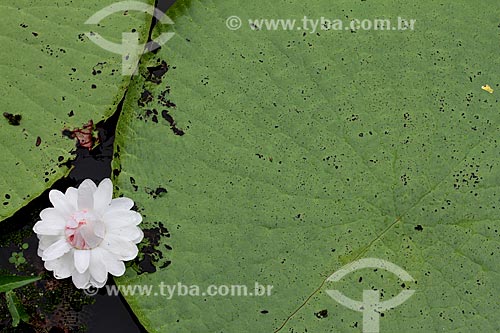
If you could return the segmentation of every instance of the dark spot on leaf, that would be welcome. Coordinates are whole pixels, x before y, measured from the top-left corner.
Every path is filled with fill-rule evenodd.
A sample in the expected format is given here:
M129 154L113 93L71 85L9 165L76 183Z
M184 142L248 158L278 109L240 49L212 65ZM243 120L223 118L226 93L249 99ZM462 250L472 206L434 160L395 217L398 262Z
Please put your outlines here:
M141 96L138 101L138 106L143 107L153 100L153 96L150 91L149 91L145 89L141 94Z
M10 125L16 126L20 125L20 120L21 122L22 117L20 114L16 114L16 115L6 112L4 112L3 115L8 121Z
M263 310L259 312L262 314L266 314L270 312L267 310Z
M42 141L40 137L38 135L36 142L36 147L40 146L40 145Z
M94 67L93 65L92 71L92 75L94 75L94 76L102 73L102 70L104 66L107 62L98 62Z
M68 113L68 117L73 117L74 115L74 111L72 110Z
M162 112L162 116L171 126L175 125L175 122L173 118L170 114L169 115L167 110L163 110Z
M74 139L73 132L71 131L66 129L62 131L62 135L72 139L73 137Z
M135 192L136 191L138 190L138 185L137 187L136 182L134 178L132 177L129 178L129 179L132 186L133 186Z
M146 109L144 113L140 113L140 111L137 115L137 119L142 120L147 123L147 122L150 118L151 122L158 123L158 111L155 109Z
M314 314L317 318L322 319L328 317L328 311L325 309L318 312L315 312Z
M170 93L170 89L168 87L167 89L162 91L158 96L157 98L159 103L164 106L169 108L173 108L176 107L176 104L171 101L166 97L167 93Z
M175 135L182 136L185 134L184 131L179 129L175 127L172 128L172 129Z
M162 269L168 267L171 263L171 261L169 260L166 261L158 268Z
M160 64L156 66L148 67L147 68L147 69L149 73L147 79L146 77L146 81L149 81L158 84L162 82L162 78L166 73L168 71L169 67L166 62L163 59Z
M149 195L154 199L158 198L156 197L161 197L163 193L168 193L167 189L166 189L162 187L157 187L157 188L153 190L149 188L147 188L146 187L145 192Z
M177 127L175 122L173 118L168 112L168 110L163 110L162 113L162 117L169 123L174 134L181 136L185 134L184 131L178 128Z
M161 241L170 237L170 233L167 228L165 228L162 222L152 223L158 226L150 229L143 229L144 235L144 239L140 246L139 257L134 260L134 262L137 266L138 274L148 273L152 273L156 271L158 266L159 269L165 268L171 264L171 261L163 259L163 253L159 248ZM170 245L166 249L171 250Z
M414 229L418 231L422 231L423 229L422 225L417 225L417 227L416 225Z

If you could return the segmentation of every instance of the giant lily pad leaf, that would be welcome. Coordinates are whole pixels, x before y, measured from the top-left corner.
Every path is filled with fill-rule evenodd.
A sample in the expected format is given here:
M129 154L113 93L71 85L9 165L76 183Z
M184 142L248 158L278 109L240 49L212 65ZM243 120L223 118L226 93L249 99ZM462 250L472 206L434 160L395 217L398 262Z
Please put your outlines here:
M62 165L69 158L75 142L61 136L62 130L78 128L92 119L95 123L111 115L122 98L131 76L122 76L122 56L100 48L86 37L85 32L94 32L115 43L121 42L123 32L137 31L142 42L146 41L152 17L144 12L121 11L105 18L97 25L85 25L87 19L115 1L88 1L76 3L56 0L24 1L2 1L0 8L2 19L0 37L1 48L0 71L0 117L0 150L2 154L0 161L0 221L11 215L17 210L46 189L68 172L68 168Z
M498 331L500 255L499 186L500 172L498 83L499 55L497 4L460 0L452 2L358 1L180 1L167 13L175 22L174 26L157 28L156 34L170 30L176 34L159 52L144 59L140 77L134 79L118 127L114 165L118 191L134 199L145 220L146 238L140 259L117 281L120 286L149 285L152 293L129 293L124 296L150 332L361 332L364 328L361 307L348 308L330 296L336 290L354 301L389 301L404 290L415 292L397 307L373 306L371 315L378 317L381 332L437 332ZM389 19L397 28L398 17L416 20L414 30L311 30L250 28L247 19L290 18L300 23L305 14L309 19ZM327 278L350 262L372 258L396 265L407 273L394 275L394 266L348 266L356 271ZM224 294L231 285L245 285L253 296L213 295L213 284ZM226 29L226 18L237 14L244 23L239 30ZM270 296L254 290L255 284L273 286ZM488 83L494 93L480 89ZM364 324L375 323L368 315Z

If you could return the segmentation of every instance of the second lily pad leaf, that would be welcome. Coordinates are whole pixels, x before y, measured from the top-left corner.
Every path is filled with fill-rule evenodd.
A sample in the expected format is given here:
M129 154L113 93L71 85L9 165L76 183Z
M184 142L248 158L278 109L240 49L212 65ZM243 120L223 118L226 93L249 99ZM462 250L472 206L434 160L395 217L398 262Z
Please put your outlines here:
M418 291L397 308L379 313L381 332L420 332L476 330L500 331L498 293L500 235L499 202L500 159L498 141L500 118L498 97L480 89L485 83L497 88L499 79L498 4L455 2L351 1L196 1L178 0L168 13L176 25L156 27L155 35L171 30L176 35L159 52L144 59L140 76L134 79L118 125L114 171L118 191L133 199L144 218L145 236L141 257L117 283L121 285L152 285L152 294L124 295L144 326L152 332L360 332L364 314L346 308L328 295L327 290L339 290L350 299L362 301L364 291L377 290L382 301L391 299L404 289ZM328 30L319 24L314 32L304 29L301 20L305 15L311 19L365 19L388 18L397 28L398 20L416 19L414 30ZM415 279L410 284L381 269L361 269L332 284L325 279L350 261L371 257L386 260L400 266ZM294 18L301 29L258 29L247 21L262 18ZM227 29L227 18L236 15L243 21L240 30ZM233 285L246 286L247 296L222 293ZM260 286L272 286L271 292L262 295Z
M10 0L0 3L2 18L0 38L2 45L0 64L0 150L2 154L0 161L0 222L8 217L51 186L57 180L69 172L65 164L71 157L70 152L75 148L75 141L62 136L63 129L74 130L91 120L95 123L110 116L116 109L130 80L130 76L122 76L122 56L104 49L93 43L84 33L98 33L109 41L120 44L123 32L137 32L142 44L146 41L152 18L148 13L123 10L103 19L99 25L84 24L88 18L115 2L114 0L93 0L75 3L59 0L28 0L14 1ZM155 1L145 0L142 2L151 4Z

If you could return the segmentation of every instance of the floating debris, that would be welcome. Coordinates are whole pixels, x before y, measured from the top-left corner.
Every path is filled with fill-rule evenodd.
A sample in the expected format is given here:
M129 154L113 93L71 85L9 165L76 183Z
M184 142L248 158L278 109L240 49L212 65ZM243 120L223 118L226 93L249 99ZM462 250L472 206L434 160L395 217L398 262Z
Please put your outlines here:
M484 85L480 88L483 89L485 91L486 91L491 94L495 91L487 84L485 85Z
M81 147L86 148L90 150L98 143L98 137L94 136L94 125L92 120L88 120L90 121L81 128L77 128L73 130L69 130L67 129L63 130L62 134L70 138L78 138L78 145Z

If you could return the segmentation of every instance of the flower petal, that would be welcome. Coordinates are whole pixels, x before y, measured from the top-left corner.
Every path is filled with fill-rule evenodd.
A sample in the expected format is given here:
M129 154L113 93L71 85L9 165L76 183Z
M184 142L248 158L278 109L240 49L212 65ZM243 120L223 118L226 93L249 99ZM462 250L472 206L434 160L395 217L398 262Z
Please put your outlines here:
M43 221L39 221L34 225L33 230L36 233L42 235L49 235L53 236L64 235L64 227L65 226L61 227L56 224L52 224L51 222L41 220Z
M100 282L96 280L92 277L92 275L91 274L90 281L90 285L96 288L101 288L106 284L107 278L106 276L106 279L104 281Z
M142 222L142 216L138 213L134 211L108 211L102 216L103 220L106 225L107 229L120 228L131 226L136 226Z
M84 187L89 187L92 191L93 194L97 189L97 187L95 183L95 182L90 179L86 179L79 185L78 189L79 189L83 186Z
M96 221L93 227L93 231L97 237L104 238L106 232L106 228L105 224L101 221Z
M44 208L40 213L40 219L44 221L50 222L61 227L62 228L64 228L66 224L66 220L64 216L55 208Z
M125 266L123 262L117 258L117 256L107 251L102 251L101 254L104 265L105 263L106 269L107 271L114 276L120 276L124 274L125 270Z
M90 260L91 255L90 250L75 250L74 253L74 265L76 269L79 273L83 273L89 268Z
M140 233L139 234L138 236L133 239L132 240L133 243L137 244L139 243L143 240L144 236L144 235L143 231L139 228L138 228Z
M78 208L79 210L90 209L88 210L93 209L94 205L94 192L95 192L97 188L95 184L92 180L88 179L85 179L81 184L78 189Z
M80 242L77 247L81 249L91 249L96 247L100 244L104 237L99 236L95 231L95 228L93 228L89 224L79 228L74 241ZM104 224L99 221L93 224L97 226ZM105 234L105 231L101 230L101 234ZM77 243L72 243L73 247Z
M73 255L73 251L69 251L69 252L65 254L61 257L54 260L45 261L44 265L47 270L54 272L54 277L57 279L61 279L68 278L73 273L74 269Z
M118 259L123 260L131 260L135 258L138 253L138 249L136 245L132 242L125 238L121 237L108 233L105 238L100 245L101 248L110 252L116 255Z
M135 243L138 243L143 237L143 233L141 229L135 226L126 226L126 227L110 229L108 232L116 236L122 237ZM134 241L138 239L140 240L138 241Z
M39 241L39 249L44 250L46 249L59 240L65 238L62 236L54 236L38 235Z
M54 243L49 247L45 250L43 252L42 260L46 261L48 260L52 260L56 259L60 257L72 249L72 246L65 240L67 239L60 239Z
M72 280L75 286L80 289L85 289L90 287L91 286L90 281L90 274L88 270L83 273L79 273L79 272L75 270L72 275Z
M89 270L92 278L97 282L101 283L105 283L106 282L108 273L102 257L101 253L103 250L99 248L96 248L88 252L91 252Z
M119 197L121 198L116 198L111 200L110 206L107 211L111 210L115 211L116 210L129 210L134 206L134 202L130 198L124 197Z
M78 198L78 191L77 189L73 187L70 187L66 190L65 195L66 197L69 202L74 208L74 210L77 210L78 206L77 200Z
M99 212L103 212L110 204L112 200L113 190L113 185L110 179L106 178L106 179L102 180L94 194L94 209Z
M52 204L53 204L54 208L60 212L63 216L64 217L70 216L73 212L74 210L71 203L69 201L62 192L61 192L57 190L51 190L49 193L49 199Z

